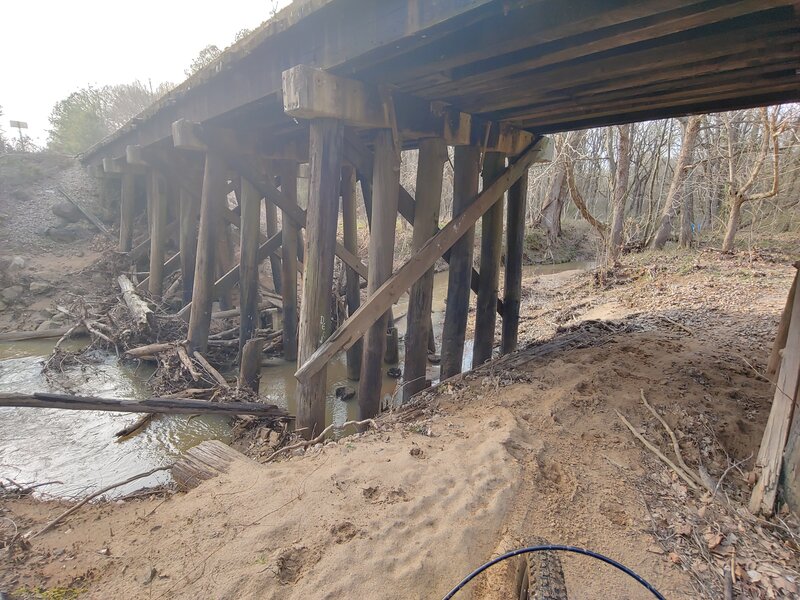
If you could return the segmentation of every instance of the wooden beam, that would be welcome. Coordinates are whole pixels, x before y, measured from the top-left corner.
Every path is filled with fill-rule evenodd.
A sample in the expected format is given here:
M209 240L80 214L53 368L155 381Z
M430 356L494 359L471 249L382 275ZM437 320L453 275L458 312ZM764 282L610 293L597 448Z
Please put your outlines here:
M250 402L213 402L184 398L150 398L145 400L86 397L44 393L28 394L0 393L0 406L5 407L55 408L59 409L141 413L174 414L205 414L250 415L283 419L291 418L285 410L274 405Z
M403 400L407 403L412 396L426 387L426 374L428 347L432 330L431 317L434 271L431 267L412 285L409 293L407 323L405 341ZM443 167L448 158L447 148L442 140L431 139L421 142L418 155L416 187L417 195L413 225L412 252L417 253L437 233L443 182Z
M443 253L461 238L468 229L473 226L482 215L535 161L540 150L538 142L514 160L498 178L472 201L466 209L453 219L423 246L421 250L408 260L323 344L304 362L295 375L301 381L315 375L337 352L348 347L365 333L369 326L408 290L428 269L432 267Z
M283 308L282 322L283 326L283 334L282 343L284 360L289 361L296 361L297 357L298 313L297 285L298 261L298 230L296 226L286 214L282 212L282 222L283 241L281 248L281 289ZM297 204L297 163L290 161L280 161L277 166L281 184L281 191L288 199Z
M155 301L160 300L163 292L164 266L164 258L166 242L167 209L166 186L162 176L152 169L148 179L148 189L149 205L152 209L150 259L148 292Z
M442 334L441 369L441 379L446 379L462 372L463 357L470 299L470 280L472 272L474 239L474 222L463 233L452 247L448 280L445 317ZM481 151L479 146L456 147L455 152L453 194L453 215L455 219L470 206L478 192Z
M334 254L335 250L343 132L343 124L337 120L320 119L310 122L309 147L311 170L309 186L307 233L308 244L306 253L300 319L298 361L301 364L309 359L331 332L330 315L330 296L333 279ZM326 367L322 365L313 375L300 381L297 391L297 424L306 439L311 439L325 427L325 407Z
M260 228L261 196L247 179L242 178L241 185L241 216L240 239L240 305L241 313L239 337L239 348L243 349L252 336L253 332L258 328L258 306L259 298L258 251Z
M274 179L271 173L261 174L266 169L258 169L251 163L251 157L241 157L229 135L223 137L211 135L206 128L193 124L195 134L211 149L225 158L229 166L251 182L262 195L278 206L297 227L306 227L306 213L293 201L285 196L273 183ZM336 247L336 255L344 261L347 265L356 270L363 279L367 279L367 269L359 259L337 242ZM186 126L186 122L181 120L181 127ZM217 127L213 132L220 132Z
M198 224L200 204L200 197L195 197L184 188L180 188L179 193L180 211L179 242L179 256L183 289L183 306L189 304L192 300L192 293L197 253Z
M368 295L373 295L391 275L393 262L398 196L400 158L391 129L384 129L376 132L373 171L372 225L370 230ZM378 316L368 330L364 339L362 360L358 394L359 418L363 420L377 416L380 412L383 360L386 349L388 313Z
M517 347L522 284L522 267L524 248L526 207L528 186L528 172L526 171L508 190L506 238L506 255L504 289L504 311L502 317L501 355L515 351Z
M214 268L216 256L216 242L214 238L221 220L226 184L224 161L210 151L206 156L200 213L197 253L188 336L190 350L203 352L206 350L211 317L214 288Z
M481 283L477 298L473 353L473 368L486 362L492 358L496 320L496 308L498 297L500 263L502 249L504 204L501 197L481 218L481 244L480 265ZM485 153L482 177L484 190L491 182L505 168L505 155L498 153Z
M130 173L143 175L147 173L147 170L145 166L134 164L129 164L125 156L120 157L112 158L104 158L102 162L104 172L108 174L123 174L127 172Z
M756 469L760 468L759 478L752 492L749 504L750 511L754 514L773 515L783 459L789 437L798 392L800 388L800 295L795 294L787 338L770 413L756 461ZM788 455L792 461L789 466L790 481L797 481L797 462L798 442L796 438L800 435L800 430L793 429L793 438ZM795 499L798 490L794 489Z
M267 198L265 196L264 201L267 238L275 235L279 230L277 215L277 206ZM282 273L281 258L276 252L270 256L270 265L274 291L279 294L282 292L282 281L281 277Z
M283 95L284 111L292 117L305 119L322 118L333 118L342 120L346 125L362 128L395 128L409 138L426 137L439 137L451 145L470 144L471 120L469 115L439 103L432 103L416 97L398 93L352 79L342 77L305 65L298 65L283 72Z
M127 171L122 174L121 183L120 224L118 250L120 252L128 252L132 249L133 231L136 199L135 192L135 175L131 172Z
M793 279L779 324L775 339L768 361L766 372L766 376L773 381L779 370L783 351L786 344L791 316L798 285L798 279L800 279L800 271L797 271ZM796 269L800 269L800 261L794 264Z
M277 138L268 131L253 129L246 131L234 131L230 129L208 125L202 125L206 135L212 137L238 155L251 157L256 156L262 159L269 159L290 160L296 162L304 162L308 160L307 144L302 144L298 138L283 139ZM174 148L196 151L204 151L208 149L204 138L199 135L199 129L196 123L185 119L179 119L172 124L172 135Z
M342 216L343 228L343 241L345 248L355 254L358 249L357 214L356 173L354 168L350 166L342 166L341 189ZM360 305L360 280L358 274L350 268L346 268L346 283L345 290L348 315L352 315ZM360 340L347 350L346 362L348 379L357 381L360 377L362 360L363 344Z

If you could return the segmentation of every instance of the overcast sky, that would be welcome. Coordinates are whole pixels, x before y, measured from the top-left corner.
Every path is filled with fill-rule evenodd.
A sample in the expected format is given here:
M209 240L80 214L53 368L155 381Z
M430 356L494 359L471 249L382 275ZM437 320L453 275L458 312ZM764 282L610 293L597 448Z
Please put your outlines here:
M54 104L76 90L89 84L97 86L151 80L154 87L165 80L177 84L185 79L184 71L203 47L212 43L223 49L232 43L236 32L244 28L253 29L269 18L273 0L229 0L211 3L185 0L139 0L133 3L118 3L96 0L4 0L0 6L0 20L3 24L0 34L0 104L3 108L2 127L9 135L17 132L9 128L9 120L27 121L30 135L38 145L46 142L49 114ZM279 7L288 4L288 0L278 0Z

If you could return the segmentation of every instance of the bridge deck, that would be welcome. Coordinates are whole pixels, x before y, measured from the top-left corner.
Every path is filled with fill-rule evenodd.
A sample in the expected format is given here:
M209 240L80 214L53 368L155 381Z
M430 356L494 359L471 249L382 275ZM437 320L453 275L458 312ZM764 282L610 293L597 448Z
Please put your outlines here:
M297 125L284 115L281 100L281 72L301 63L360 80L391 85L424 98L449 103L459 109L542 133L693 113L732 109L800 99L800 13L797 0L450 0L435 2L412 0L309 0L295 3L119 131L84 154L85 162L124 155L127 144L149 145L171 137L171 123L180 118L251 129L255 125L274 135L292 135Z

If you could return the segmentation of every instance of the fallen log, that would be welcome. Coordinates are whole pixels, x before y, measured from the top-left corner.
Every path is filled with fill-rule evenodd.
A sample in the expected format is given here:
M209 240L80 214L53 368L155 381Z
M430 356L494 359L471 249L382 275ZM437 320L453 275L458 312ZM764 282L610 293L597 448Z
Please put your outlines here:
M125 427L114 434L118 438L129 436L143 428L149 424L156 415L153 413L145 413L135 421Z
M223 319L236 317L240 316L240 308L236 308L227 310L214 312L212 314L212 319ZM270 302L259 306L258 311L262 314L275 314L281 311L279 308L273 306L271 299Z
M229 389L229 385L225 379L203 356L200 352L194 350L193 355L194 359L199 363L208 374L212 376L223 389Z
M55 408L73 410L91 410L113 412L170 414L203 414L252 415L277 419L292 419L287 411L275 405L253 402L211 402L199 400L160 398L152 398L145 400L85 397L62 394L40 393L28 394L0 393L0 407Z
M69 331L72 327L63 327L61 328L51 329L39 331L14 331L0 334L0 342L22 341L53 338L61 337Z
M148 330L154 319L153 311L149 306L136 292L133 284L128 277L119 274L118 283L122 292L123 300L135 322L143 331Z
M153 357L160 353L171 349L175 347L175 343L154 343L135 348L131 348L125 352L125 356L132 358L144 358Z

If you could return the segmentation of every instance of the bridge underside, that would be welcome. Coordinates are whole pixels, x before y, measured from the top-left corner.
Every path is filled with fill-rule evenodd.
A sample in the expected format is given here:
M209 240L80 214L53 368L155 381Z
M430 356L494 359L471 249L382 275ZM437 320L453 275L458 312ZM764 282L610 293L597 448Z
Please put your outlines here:
M378 411L381 367L391 326L390 305L404 292L411 290L405 373L409 393L424 387L424 364L430 328L430 266L444 254L451 266L443 355L443 376L460 370L470 289L478 294L475 357L478 363L491 355L496 314L503 316L503 351L514 349L519 306L520 221L524 212L526 172L531 163L548 158L545 134L589 127L800 100L800 11L796 0L385 0L308 0L295 3L81 158L107 176L121 178L120 251L150 255L150 278L144 283L154 297L161 297L164 274L181 267L191 342L201 351L207 337L212 302L239 284L242 309L240 343L248 341L258 309L257 263L270 257L282 298L286 359L298 359L300 386L298 425L319 431L324 418L324 366L336 351L349 347L364 417ZM334 255L348 266L350 318L334 333L328 328ZM503 196L508 193L505 290L498 298L500 243L482 248L480 273L472 268L473 227L481 217L484 236L502 238ZM360 182L372 223L368 266L358 260L352 226L356 179ZM439 231L437 224L446 146L455 146L455 219ZM134 178L148 177L149 237L136 248L132 244ZM394 226L398 212L415 226L415 257L392 274ZM240 263L219 271L216 235L232 222L241 228ZM399 149L420 148L416 199L398 184ZM302 163L309 163L307 210L297 202L298 172ZM181 251L165 261L166 238L175 234ZM252 223L260 219L262 198L267 206L267 237ZM339 197L345 222L343 241L335 239ZM224 199L229 190L236 192L239 214L230 210ZM298 264L305 278L298 316L297 281ZM360 304L359 279L367 279L368 300Z

